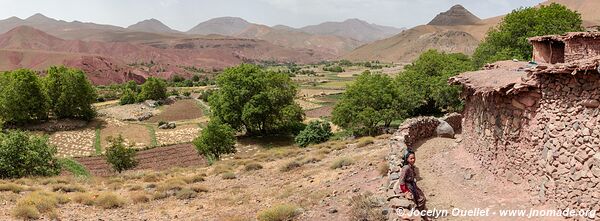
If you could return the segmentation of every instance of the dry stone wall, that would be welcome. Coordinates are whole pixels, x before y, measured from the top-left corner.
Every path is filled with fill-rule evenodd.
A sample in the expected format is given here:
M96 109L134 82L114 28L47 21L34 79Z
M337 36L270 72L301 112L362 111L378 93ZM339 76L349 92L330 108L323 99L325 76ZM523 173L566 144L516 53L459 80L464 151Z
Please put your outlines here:
M562 209L568 208L591 209L600 210L600 168L600 89L600 78L597 73L584 75L580 73L575 76L569 75L539 75L539 91L525 92L513 96L503 95L488 96L472 95L467 97L464 115L462 145L475 155L485 168L497 175L517 184L527 184L534 204L550 201Z
M439 119L434 117L420 117L407 119L392 136L390 139L390 153L387 158L390 170L388 172L388 186L387 193L390 209L402 208L409 209L415 206L412 202L406 199L394 192L394 188L395 188L399 178L401 169L403 165L402 159L407 148L411 147L419 141L436 135L436 129L441 120L445 120L452 126L455 131L459 131L461 128L462 115L455 113L445 116ZM393 212L390 211L391 217L396 217Z

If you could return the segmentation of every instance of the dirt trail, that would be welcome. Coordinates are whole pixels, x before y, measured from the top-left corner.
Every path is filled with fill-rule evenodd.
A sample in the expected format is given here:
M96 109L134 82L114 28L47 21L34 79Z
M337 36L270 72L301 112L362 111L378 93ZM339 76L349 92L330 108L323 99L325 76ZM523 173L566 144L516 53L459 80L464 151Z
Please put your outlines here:
M538 209L551 209L556 207L549 205L533 207L529 200L529 195L525 190L526 186L521 186L501 180L480 166L473 156L453 139L443 138L434 138L415 144L417 160L416 164L422 179L416 182L426 195L428 209L446 210L451 214L439 218L439 220L532 220L525 217L500 217L500 210L524 210L528 213L531 208ZM464 210L473 210L478 208L482 210L489 209L489 217L478 217L452 216L452 211L455 207ZM533 220L564 220L564 218L538 217Z

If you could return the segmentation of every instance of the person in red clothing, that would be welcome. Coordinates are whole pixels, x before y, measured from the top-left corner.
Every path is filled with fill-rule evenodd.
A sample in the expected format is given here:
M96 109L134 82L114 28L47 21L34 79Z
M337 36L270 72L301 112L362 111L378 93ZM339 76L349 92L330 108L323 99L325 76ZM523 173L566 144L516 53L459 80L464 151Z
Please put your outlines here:
M400 191L405 194L406 199L412 199L415 203L417 205L417 209L421 210L425 210L425 197L421 189L417 187L416 180L416 176L415 169L414 165L416 160L415 154L412 150L408 150L405 154L403 158L404 163L400 174L399 183Z

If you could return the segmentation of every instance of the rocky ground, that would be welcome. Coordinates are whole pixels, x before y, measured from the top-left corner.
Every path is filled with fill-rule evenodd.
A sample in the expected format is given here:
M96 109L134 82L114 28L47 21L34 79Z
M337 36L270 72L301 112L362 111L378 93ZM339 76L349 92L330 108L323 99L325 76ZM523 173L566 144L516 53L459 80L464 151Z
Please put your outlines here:
M165 171L133 171L110 177L95 177L87 180L75 179L67 177L23 179L8 182L24 187L19 194L0 190L0 220L13 220L15 208L18 201L30 195L34 190L51 192L61 185L72 187L85 193L70 192L66 194L57 189L58 194L69 198L70 202L56 206L54 212L43 213L42 217L53 216L63 220L232 220L255 220L259 212L280 205L292 205L297 209L297 220L350 220L354 210L350 202L352 197L370 192L376 194L383 190L386 180L379 171L379 167L386 164L384 158L388 151L386 136L375 140L334 141L302 149L291 146L281 146L275 143L266 147L243 143L238 146L238 153L229 156L211 166L201 166L186 168L175 168ZM102 208L99 204L85 205L79 202L80 195L89 195L92 199L101 198L103 193L115 193L124 203L119 207L108 209ZM193 189L194 194L180 196L180 190L163 190L173 186L179 186L183 189ZM165 198L156 197L162 193L166 194Z
M490 209L490 217L459 217L450 215L438 218L440 220L532 220L525 217L500 217L498 211L502 209L553 209L553 205L546 205L533 207L530 201L529 195L526 191L527 187L518 185L495 177L489 171L482 169L473 156L455 141L460 141L460 135L457 140L446 138L434 138L420 142L416 145L416 162L421 179L416 182L426 195L428 209L446 210L450 211L455 208L466 210L471 210L479 208L483 210ZM564 218L556 218L544 217L543 220L564 220Z

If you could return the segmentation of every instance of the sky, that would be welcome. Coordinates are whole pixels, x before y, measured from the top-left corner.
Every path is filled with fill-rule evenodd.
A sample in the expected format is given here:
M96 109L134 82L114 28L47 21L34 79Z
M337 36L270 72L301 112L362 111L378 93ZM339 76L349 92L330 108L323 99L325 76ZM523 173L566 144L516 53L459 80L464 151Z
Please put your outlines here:
M146 19L156 18L175 30L186 31L199 23L213 18L227 16L240 17L250 22L272 26L281 24L297 28L309 25L313 25L328 21L341 21L351 18L357 18L374 24L408 28L427 23L439 13L447 10L455 4L460 4L480 18L487 18L508 13L514 9L536 5L544 0L0 0L0 19L4 19L14 16L24 19L36 13L41 13L49 17L61 20L89 22L114 25L125 27Z

